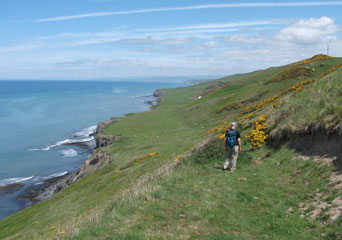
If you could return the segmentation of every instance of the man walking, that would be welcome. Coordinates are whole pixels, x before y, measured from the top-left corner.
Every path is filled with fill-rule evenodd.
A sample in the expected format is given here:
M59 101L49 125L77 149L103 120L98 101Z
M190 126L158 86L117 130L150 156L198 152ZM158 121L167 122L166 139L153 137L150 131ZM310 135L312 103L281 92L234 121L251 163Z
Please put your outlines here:
M241 153L241 139L240 134L238 130L236 130L237 124L236 122L232 122L230 128L226 133L225 138L226 160L223 169L223 171L227 169L229 165L229 161L231 158L232 164L230 171L231 169L231 172L235 172L238 154L240 151Z

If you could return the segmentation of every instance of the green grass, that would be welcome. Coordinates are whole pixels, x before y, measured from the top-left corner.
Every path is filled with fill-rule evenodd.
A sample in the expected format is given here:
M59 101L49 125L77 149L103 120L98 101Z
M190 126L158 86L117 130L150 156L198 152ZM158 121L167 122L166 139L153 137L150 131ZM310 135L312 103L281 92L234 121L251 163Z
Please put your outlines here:
M237 171L233 174L221 170L224 159L224 150L220 141L215 139L204 148L182 161L172 174L159 180L150 191L141 194L135 198L128 201L113 204L107 209L99 222L93 222L86 226L82 232L69 238L72 239L138 239L321 239L321 234L327 230L320 227L318 222L300 218L300 213L297 206L309 193L318 188L323 188L328 181L329 169L322 170L316 163L297 160L291 161L295 154L286 148L275 151L271 149L263 149L256 152L244 151L240 157ZM265 160L264 164L255 167L250 161L255 155ZM294 209L290 215L285 212L290 208ZM311 182L307 185L302 185L308 178ZM247 178L247 181L239 181L239 178ZM304 173L311 171L309 176ZM300 170L301 174L294 174ZM269 157L265 158L266 153Z
M238 169L234 175L221 171L224 155L221 142L214 140L204 147L181 160L181 164L176 165L174 161L177 155L189 153L193 147L207 140L210 136L203 133L207 130L221 124L225 121L232 121L241 118L239 110L225 111L218 115L214 111L228 102L237 102L241 108L279 93L303 79L287 79L278 83L264 84L267 80L289 66L278 68L270 68L260 74L252 73L236 75L184 88L168 89L168 94L162 96L162 102L152 110L137 114L129 114L106 128L105 134L121 134L120 139L112 145L100 150L113 152L112 163L89 175L55 195L48 200L19 212L0 221L0 239L49 239L66 237L72 239L259 239L319 239L322 233L327 237L339 236L340 221L325 227L320 227L320 222L300 218L297 206L309 193L318 188L325 189L328 177L332 169L327 168L321 169L314 162L293 161L295 154L285 146L278 150L263 148L257 151L249 151L249 146L244 142L244 150L239 158ZM321 68L319 63L315 62L313 76L317 76L333 66L342 63L340 57L325 61ZM137 164L136 160L151 151L160 153ZM250 162L254 157L266 162L259 166L255 166ZM203 99L189 101L189 98L204 95ZM290 206L294 209L290 216L285 213ZM233 93L234 97L226 101L221 100ZM240 178L248 178L245 182L237 180ZM310 181L309 185L303 184L306 180ZM65 235L59 233L65 231Z
M308 88L297 94L287 96L282 99L283 103L281 106L275 109L269 109L265 112L270 116L269 123L272 129L271 135L276 137L289 135L294 128L296 132L304 131L307 126L310 126L310 130L315 128L324 131L334 131L342 133L342 127L341 123L342 117L342 98L340 97L342 94L342 86L341 84L342 68L316 82Z

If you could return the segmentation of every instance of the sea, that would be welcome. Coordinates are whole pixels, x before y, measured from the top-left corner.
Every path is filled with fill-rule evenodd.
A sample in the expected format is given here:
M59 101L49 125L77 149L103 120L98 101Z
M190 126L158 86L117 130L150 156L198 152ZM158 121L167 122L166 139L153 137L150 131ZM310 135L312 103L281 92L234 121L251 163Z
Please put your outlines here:
M128 113L146 111L151 107L145 102L155 99L150 95L158 88L172 88L186 86L186 83L178 82L105 81L90 81L12 80L1 80L0 85L0 189L13 184L23 184L24 186L17 190L6 191L0 190L0 220L20 210L24 207L20 197L29 186L42 184L44 180L70 173L77 169L91 154L92 145L94 141L92 134L96 129L97 122L107 120L111 117L118 117Z

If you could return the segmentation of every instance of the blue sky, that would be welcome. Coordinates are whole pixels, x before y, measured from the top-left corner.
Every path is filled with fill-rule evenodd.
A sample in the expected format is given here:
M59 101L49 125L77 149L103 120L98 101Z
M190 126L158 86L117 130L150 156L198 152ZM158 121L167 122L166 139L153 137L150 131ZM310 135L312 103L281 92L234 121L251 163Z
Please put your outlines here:
M182 0L162 1L148 0L144 1L138 0L0 0L0 79L88 79L160 76L196 76L211 75L218 76L246 72L289 63L321 53L326 53L327 44L330 44L330 55L342 57L342 1L220 1L212 0L202 1Z

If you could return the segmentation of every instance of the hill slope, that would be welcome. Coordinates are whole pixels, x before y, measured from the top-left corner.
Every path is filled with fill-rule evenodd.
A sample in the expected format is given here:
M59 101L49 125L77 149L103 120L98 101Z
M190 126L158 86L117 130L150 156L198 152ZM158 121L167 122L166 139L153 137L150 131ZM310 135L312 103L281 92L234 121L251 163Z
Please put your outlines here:
M340 134L341 105L331 99L339 99L342 73L340 66L342 59L319 55L310 59L286 66L245 74L237 75L184 88L166 90L168 94L161 96L161 102L150 111L137 114L129 114L106 127L104 134L120 136L109 146L99 149L98 154L109 153L111 157L109 163L43 202L0 221L0 239L44 239L51 238L92 239L247 239L316 239L341 237L341 217L334 222L329 211L335 209L341 189L328 186L335 171L338 161L322 161L316 157L305 157L313 153L298 149L301 153L295 152L292 145L287 145L286 141L319 131ZM250 151L250 144L243 139L243 151L240 156L237 171L233 175L221 170L224 159L223 143L216 137L228 127L224 122L239 121L242 133L250 133L259 117L267 115L265 135L270 134L269 145ZM320 193L328 198L326 207L313 216L318 204L310 204L316 201L321 202L322 198L308 197ZM326 152L330 149L321 149L320 155L326 154L325 159L339 154ZM258 138L249 140L254 141L259 145Z

